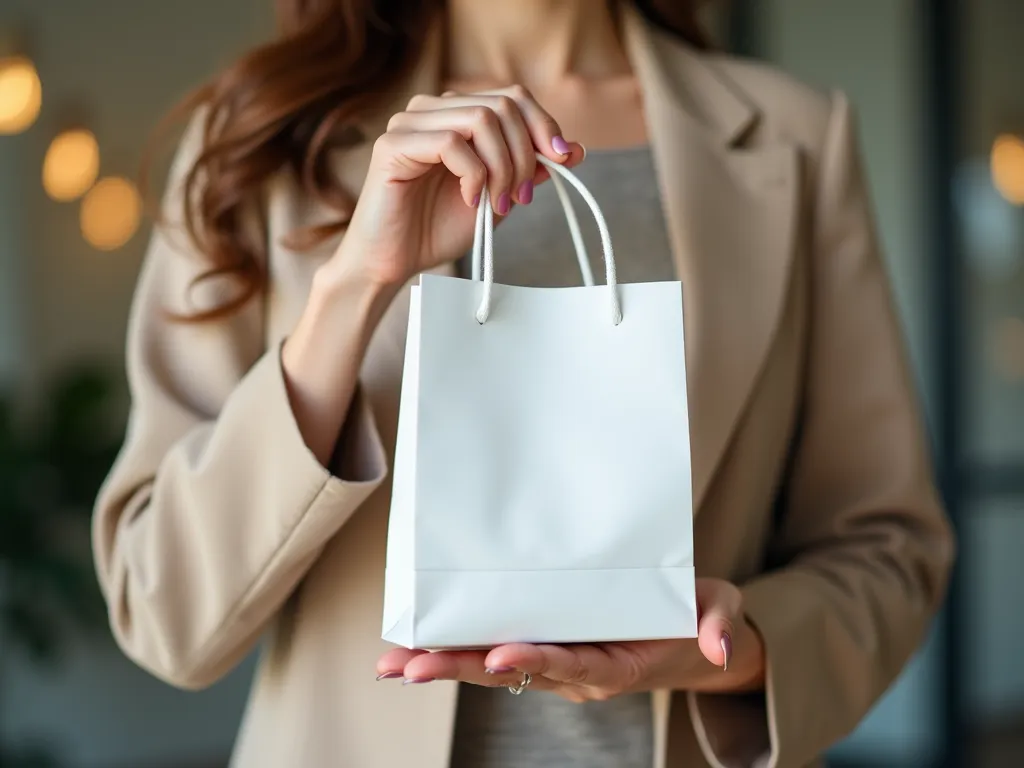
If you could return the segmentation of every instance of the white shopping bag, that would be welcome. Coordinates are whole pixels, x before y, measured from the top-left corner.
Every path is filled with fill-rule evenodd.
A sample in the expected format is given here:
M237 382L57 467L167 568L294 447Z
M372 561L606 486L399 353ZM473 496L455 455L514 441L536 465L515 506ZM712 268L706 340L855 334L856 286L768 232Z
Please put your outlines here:
M567 214L587 286L576 288L526 288L493 284L492 211L483 194L473 253L474 281L426 274L412 291L396 450L386 562L383 638L404 647L423 649L487 647L510 642L566 643L695 637L697 628L692 542L692 503L681 285L677 282L616 285L611 239L596 201L571 172L538 156L551 170ZM604 250L607 285L593 287L575 216L559 175L577 187L597 218Z

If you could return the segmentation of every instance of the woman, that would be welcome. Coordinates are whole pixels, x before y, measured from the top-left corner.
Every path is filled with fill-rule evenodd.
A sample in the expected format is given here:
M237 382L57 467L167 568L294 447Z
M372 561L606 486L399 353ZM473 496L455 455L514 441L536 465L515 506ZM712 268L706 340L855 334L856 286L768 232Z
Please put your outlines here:
M282 34L199 92L196 117L175 165L165 221L147 257L131 316L128 357L134 409L126 445L96 505L95 548L116 637L130 658L173 685L201 689L224 675L264 637L266 645L234 759L235 766L649 766L805 766L857 724L917 648L942 598L954 547L930 480L926 452L861 176L849 103L840 95L820 95L769 69L707 52L690 1L410 0L279 0ZM509 646L485 652L423 654L389 648L379 640L390 456L394 444L409 284L423 270L462 271L480 194L508 217L498 230L499 281L546 285L574 283L572 250L535 152L575 168L609 214L624 280L681 279L685 288L698 591L703 610L699 639L591 647ZM529 673L527 696L507 694Z

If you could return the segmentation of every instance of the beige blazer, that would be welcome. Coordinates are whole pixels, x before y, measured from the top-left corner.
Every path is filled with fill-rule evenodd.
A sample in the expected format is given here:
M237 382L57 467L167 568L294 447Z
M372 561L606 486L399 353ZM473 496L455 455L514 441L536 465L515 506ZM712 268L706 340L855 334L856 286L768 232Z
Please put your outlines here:
M849 104L841 94L821 95L762 65L699 53L627 15L627 48L645 94L646 114L678 276L684 283L698 575L728 578L743 586L747 616L765 638L768 669L765 694L703 697L682 691L654 693L658 766L805 766L857 724L919 645L942 598L955 548L931 481L922 429L867 200ZM169 324L162 310L182 306L189 282L204 263L172 229L155 235L140 278L128 332L128 368L133 400L128 440L97 502L94 531L96 557L116 639L129 657L172 685L198 690L223 676L264 638L265 648L233 760L236 767L447 768L457 693L454 682L411 686L375 681L375 661L386 646L380 638L386 525L407 312L407 292L398 298L376 332L361 370L361 389L334 466L327 472L306 449L290 411L279 362L279 347L303 310L312 275L337 243L300 255L281 246L282 235L326 216L283 172L266 193L269 291L229 320L198 326ZM439 91L439 58L435 44L402 94L364 126L366 141L337 158L337 173L352 189L361 187L373 139L413 93ZM199 147L194 130L186 138L173 172L177 180Z

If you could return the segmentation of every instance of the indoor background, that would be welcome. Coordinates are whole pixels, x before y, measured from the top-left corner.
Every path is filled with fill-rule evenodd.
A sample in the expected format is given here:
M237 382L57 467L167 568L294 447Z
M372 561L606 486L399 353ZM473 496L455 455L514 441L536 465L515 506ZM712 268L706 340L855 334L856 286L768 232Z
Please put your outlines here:
M147 676L120 657L95 609L95 587L86 561L88 500L119 438L126 406L121 365L127 309L148 235L133 185L144 142L161 114L188 89L271 29L271 0L0 0L0 442L0 765L21 768L11 755L36 753L29 764L77 768L211 768L225 766L245 698L251 663L204 693L180 693ZM823 88L843 88L857 107L871 190L918 382L926 403L942 489L961 536L961 557L949 604L928 645L858 731L834 751L835 765L873 767L1018 768L1024 764L1024 596L1024 32L1024 1L1014 0L747 0L714 10L711 20L723 48L770 61ZM48 492L27 498L25 485Z

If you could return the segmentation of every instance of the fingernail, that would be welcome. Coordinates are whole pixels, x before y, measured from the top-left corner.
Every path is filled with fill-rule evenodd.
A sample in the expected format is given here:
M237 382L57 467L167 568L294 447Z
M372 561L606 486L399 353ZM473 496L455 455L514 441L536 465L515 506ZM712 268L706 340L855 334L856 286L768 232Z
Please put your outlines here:
M724 658L723 670L728 671L729 664L732 654L732 643L730 635L727 633L723 633L721 640L721 646L723 650Z
M472 205L474 208L478 206L480 202L481 198L481 195L479 193L474 196L473 200Z
M376 678L377 681L392 679L396 679L402 677L402 674L398 672L388 672L378 675Z
M552 149L559 154L564 156L569 154L571 150L569 144L560 136L555 136L552 140Z
M509 192L503 192L499 197L497 204L497 213L503 216L509 213L511 202Z
M488 668L485 670L487 674L493 675L510 673L514 671L514 667L508 666L502 666L500 667Z
M403 685L418 684L424 684L428 683L433 682L434 678L408 678L403 681Z
M532 202L534 190L534 186L532 180L527 180L522 183L519 190L518 197L520 204L528 204Z
M583 153L583 156L581 162L586 159L587 153L587 151L586 146L581 143L580 145Z

